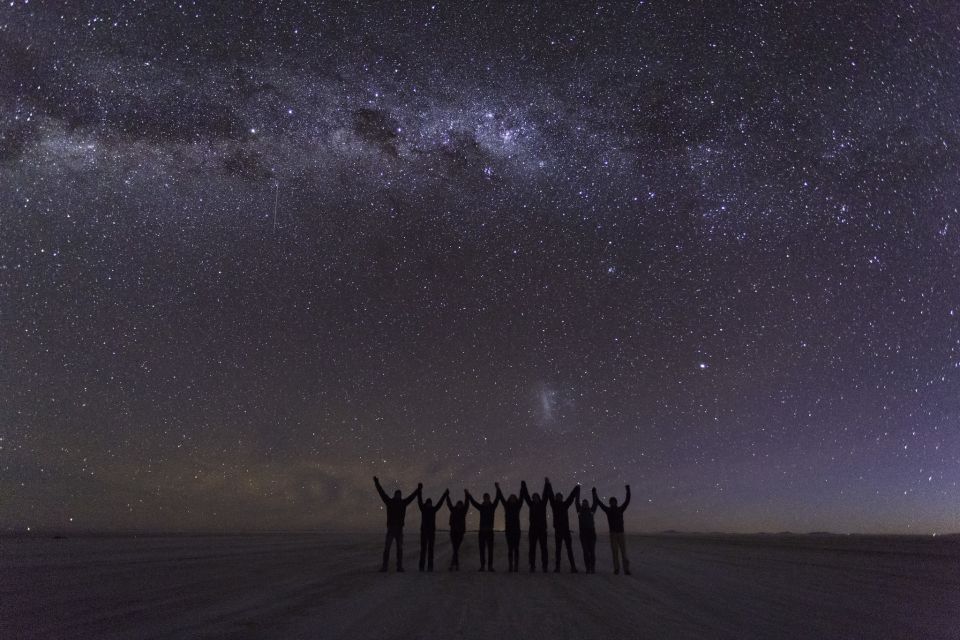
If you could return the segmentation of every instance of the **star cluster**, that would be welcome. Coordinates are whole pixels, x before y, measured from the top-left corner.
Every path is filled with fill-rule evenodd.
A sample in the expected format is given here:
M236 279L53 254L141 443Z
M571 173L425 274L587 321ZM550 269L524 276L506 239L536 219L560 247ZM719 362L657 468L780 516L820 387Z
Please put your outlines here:
M634 2L630 3L14 2L0 6L0 526L8 530L368 528L383 519L369 476L436 493L551 477L561 490L577 481L610 494L634 487L634 529L909 531L957 531L960 471L960 10L899 2Z

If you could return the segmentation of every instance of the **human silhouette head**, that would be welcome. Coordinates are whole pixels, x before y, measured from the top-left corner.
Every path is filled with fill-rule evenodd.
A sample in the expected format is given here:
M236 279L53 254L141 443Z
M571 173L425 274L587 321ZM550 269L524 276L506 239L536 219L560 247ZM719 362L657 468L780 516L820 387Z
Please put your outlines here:
M557 492L553 495L555 495L555 499L558 501L562 501L563 499L563 495L561 492Z
M458 500L455 505L456 508L459 509L463 507L464 503L462 500Z
M612 507L616 507L618 504L618 502L616 498L615 497L611 497L609 501L610 506Z
M516 495L515 494L511 494L508 498L508 502L512 504L516 503L518 499Z
M402 493L399 489L394 492L394 496L393 496L395 500L401 500L402 498Z
M432 500L433 499L429 498L425 500L424 504L427 506L431 506L432 504Z
M581 505L582 509L587 510L591 507L590 506L588 500L584 499Z
M490 494L488 493L484 493L483 496L483 502L485 503L489 503L490 501Z
M541 499L539 494L538 493L534 493L531 497L533 503L539 504Z

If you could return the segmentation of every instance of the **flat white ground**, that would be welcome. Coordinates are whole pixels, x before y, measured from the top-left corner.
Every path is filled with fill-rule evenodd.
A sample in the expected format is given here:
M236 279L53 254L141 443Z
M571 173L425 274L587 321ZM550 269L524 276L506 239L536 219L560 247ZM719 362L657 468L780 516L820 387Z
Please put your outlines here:
M507 574L503 534L497 534L497 573L477 573L476 533L466 535L459 574L446 572L450 548L446 532L438 532L438 572L417 572L417 529L409 528L406 537L406 574L378 574L382 536L363 534L45 538L0 538L0 638L483 638L489 640L501 638L960 638L960 540L939 538L775 536L629 536L633 576L612 575L610 552L604 535L598 543L598 575L526 573L526 539L521 546L521 574Z

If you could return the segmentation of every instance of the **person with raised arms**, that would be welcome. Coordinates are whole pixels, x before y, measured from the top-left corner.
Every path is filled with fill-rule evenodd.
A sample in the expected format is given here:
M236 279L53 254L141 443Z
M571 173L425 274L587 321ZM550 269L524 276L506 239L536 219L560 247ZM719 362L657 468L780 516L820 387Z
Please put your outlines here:
M498 483L495 483L497 498L504 506L505 518L505 534L508 550L508 563L510 572L519 572L519 549L521 536L520 513L523 503L515 494L511 494L508 498L504 498Z
M447 494L446 499L446 504L450 512L449 520L451 544L452 544L452 555L449 571L459 571L459 550L465 535L466 525L466 516L470 506L467 497L467 491L464 489L464 500L458 500L454 505Z
M548 571L547 532L547 518L546 514L547 502L541 499L540 494L535 493L531 496L528 491L525 480L521 484L521 491L520 498L527 505L529 513L529 523L528 536L530 573L536 572L536 547L540 546L542 571ZM549 480L545 478L545 491Z
M480 571L494 571L493 562L494 536L494 524L495 512L500 500L500 494L492 503L488 492L482 495L482 502L477 502L467 491L466 496L473 507L479 511L480 515L479 531Z
M620 574L620 558L622 554L624 575L630 575L629 562L626 551L623 514L629 504L631 497L630 485L625 485L626 495L623 505L619 505L616 497L611 497L608 505L599 499L595 487L592 490L594 503L607 515L614 568L614 574Z
M434 549L436 525L436 514L443 505L449 494L449 490L445 490L434 506L431 499L422 500L422 491L417 494L418 505L421 515L419 571L424 571L426 559L426 571L433 571Z
M388 496L381 486L378 477L374 476L375 487L386 507L387 515L387 530L384 547L382 565L379 571L386 572L388 567L391 543L396 543L396 572L403 572L403 531L406 509L411 502L421 494L423 484L418 484L418 488L405 499L399 489L395 491L392 498Z
M595 553L597 536L596 535L594 515L598 505L595 500L592 506L589 501L585 499L574 503L578 513L579 529L579 537L583 554L586 573L590 574L595 573L596 558Z
M550 504L552 512L552 519L555 537L555 572L561 572L561 550L565 544L571 573L578 573L572 549L572 539L569 525L568 508L579 498L580 488L578 484L565 501L561 492L554 493L549 481L545 484L544 493L546 501Z

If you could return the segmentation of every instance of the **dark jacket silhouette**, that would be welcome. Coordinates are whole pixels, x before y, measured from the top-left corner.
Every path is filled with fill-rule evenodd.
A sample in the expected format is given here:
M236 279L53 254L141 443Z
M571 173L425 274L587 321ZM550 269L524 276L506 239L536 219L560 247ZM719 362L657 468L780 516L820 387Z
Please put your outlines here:
M466 518L469 507L469 503L466 499L466 491L465 494L465 500L453 504L448 495L446 498L446 504L450 512L449 521L451 542L452 546L452 554L450 570L459 570L459 550L465 534L466 526Z
M396 542L396 561L397 571L403 572L402 559L403 531L406 509L409 504L420 495L422 485L418 485L418 489L406 498L402 498L401 492L397 490L392 497L388 496L380 484L379 480L375 475L374 482L377 490L386 507L387 515L387 532L385 540L382 565L380 571L387 571L391 543Z
M454 505L448 495L446 499L447 506L450 511L449 522L450 531L457 531L464 533L466 529L466 517L469 510L469 503L465 501L459 501Z
M569 524L568 509L579 496L580 490L579 484L570 495L564 500L561 495L553 492L551 484L547 481L544 491L544 495L551 508L553 519L553 528L556 530L569 530Z
M436 514L443 506L449 495L449 490L446 490L437 501L434 505L429 499L424 503L420 494L417 498L418 502L418 506L421 512L421 531L436 531Z
M483 502L477 502L468 492L467 497L473 507L479 511L480 515L479 532L478 536L481 566L479 571L489 570L494 571L493 563L494 529L495 512L500 502L500 494L491 502L489 494L484 494Z
M494 527L495 513L500 501L500 494L498 494L495 500L489 501L489 494L485 494L486 500L481 502L476 501L468 492L467 496L472 506L478 511L480 516L479 530L493 530Z
M578 499L574 504L578 513L579 537L584 559L585 569L587 573L595 573L595 564L596 560L595 553L596 543L597 537L595 527L594 514L599 505L595 500L591 506L586 499L581 502Z
M594 498L599 508L605 512L608 522L609 531L613 533L624 533L624 523L623 514L629 504L631 497L630 487L626 485L626 496L623 505L617 505L616 498L612 498L609 506L604 504L597 496L595 488L593 491Z
M513 494L508 498L504 498L498 483L496 486L498 500L503 504L505 516L505 533L508 549L508 571L515 572L519 571L519 548L521 533L520 512L523 506L523 501Z
M578 520L579 530L581 534L585 531L591 531L595 533L595 521L594 514L599 504L595 501L591 506L585 499L581 502L576 502L575 507L578 513Z
M540 495L534 494L532 498L529 493L525 482L521 483L521 498L528 507L529 513L529 531L547 531L547 511L548 503L544 500L540 499ZM534 502L533 497L538 499Z
M610 499L609 505L605 505L598 497L595 487L593 491L594 503L605 512L608 522L615 575L620 573L620 558L622 554L624 573L630 575L629 562L626 551L623 514L629 504L631 497L630 486L626 485L626 496L623 504L619 506L615 497Z
M378 480L374 481L379 494L386 507L387 515L387 528L395 527L402 528L405 523L405 515L407 506L419 495L419 490L415 491L406 498L402 498L399 490L396 491L393 497L388 496L384 491Z
M572 540L569 525L568 508L579 498L580 490L579 484L564 501L561 494L555 494L548 480L544 489L544 495L552 510L555 539L555 572L560 572L561 552L566 545L567 557L573 574L577 572L575 561L572 550Z
M429 499L425 503L422 499L422 492L418 492L417 499L421 514L420 545L419 570L423 571L425 567L425 560L427 570L432 571L433 567L435 535L436 527L436 513L443 505L449 493L447 489L434 505Z
M521 484L521 500L528 506L529 520L528 538L530 571L534 572L536 568L536 547L540 546L542 570L547 571L548 558L546 536L547 538L547 518L546 511L549 504L537 494L530 495L524 480Z

